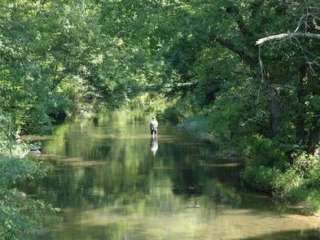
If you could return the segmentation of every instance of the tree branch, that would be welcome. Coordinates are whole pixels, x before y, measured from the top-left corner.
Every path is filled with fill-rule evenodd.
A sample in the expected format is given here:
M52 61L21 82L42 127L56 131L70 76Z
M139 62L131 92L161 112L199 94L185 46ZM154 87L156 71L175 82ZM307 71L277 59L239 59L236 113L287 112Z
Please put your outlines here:
M306 33L297 32L293 33L284 33L273 35L267 37L261 38L260 39L256 41L256 45L259 46L260 46L267 42L277 40L299 37L305 38L309 38L318 39L320 40L320 34L310 33Z
M251 56L245 49L241 49L239 48L234 44L230 41L225 39L219 38L215 38L214 40L216 41L222 46L239 55L241 59L242 59L247 63L250 65L255 65L257 62L254 57Z

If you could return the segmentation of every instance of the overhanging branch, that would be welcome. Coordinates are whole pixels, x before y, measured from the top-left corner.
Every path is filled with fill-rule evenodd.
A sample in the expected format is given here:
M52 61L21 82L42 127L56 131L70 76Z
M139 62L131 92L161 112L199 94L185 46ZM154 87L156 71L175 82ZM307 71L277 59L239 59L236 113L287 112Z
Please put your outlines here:
M217 37L213 39L217 42L222 46L239 55L242 60L243 60L250 65L255 65L256 63L256 62L255 58L250 55L245 49L241 48L240 48L230 41L226 39L222 39L222 38Z
M295 38L297 37L319 39L320 41L320 34L312 33L302 33L296 32L294 33L285 33L273 35L267 37L261 38L260 39L256 41L256 45L259 46L260 46L270 41L286 39Z

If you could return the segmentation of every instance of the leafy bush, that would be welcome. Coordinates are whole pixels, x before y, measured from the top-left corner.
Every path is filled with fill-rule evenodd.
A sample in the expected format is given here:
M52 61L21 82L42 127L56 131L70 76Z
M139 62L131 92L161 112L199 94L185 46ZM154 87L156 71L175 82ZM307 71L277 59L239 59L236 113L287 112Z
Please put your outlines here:
M284 200L289 200L293 202L302 202L308 211L313 212L320 209L320 193L317 189L320 185L320 163L318 158L312 155L304 153L293 156L293 163L284 168L283 165L279 169L279 164L273 163L274 165L263 165L265 160L255 161L251 161L245 168L242 174L242 178L245 184L256 190L271 193L276 198ZM268 164L272 163L271 161L267 161ZM270 154L269 157L274 155Z
M34 180L37 178L45 177L43 176L46 174L45 170L46 169L41 167L41 163L30 160L24 159L18 159L0 158L0 187L7 188L12 186L20 182L27 180Z
M262 166L256 166L250 165L245 168L245 169L242 174L242 178L247 186L248 186L256 190L262 191L268 193L273 192L274 184L274 183L276 176L280 174L280 173L279 169Z
M250 157L250 159L254 159L250 164L260 165L265 166L274 167L274 166L280 169L287 167L288 159L284 152L281 150L278 143L267 138L265 138L259 135L255 135L244 142L241 144L244 145L245 143L244 151L246 155Z
M25 193L20 191L16 188L21 182L32 181L37 179L43 177L45 173L45 169L41 167L40 163L25 159L12 159L1 157L0 160L0 238L6 240L33 239L34 233L42 228L46 221L46 219L50 212L53 213L53 209L41 201L30 198Z
M274 179L273 184L273 195L281 199L288 199L297 200L293 198L295 197L297 191L301 190L303 186L303 178L296 170L291 168L283 173L277 174Z

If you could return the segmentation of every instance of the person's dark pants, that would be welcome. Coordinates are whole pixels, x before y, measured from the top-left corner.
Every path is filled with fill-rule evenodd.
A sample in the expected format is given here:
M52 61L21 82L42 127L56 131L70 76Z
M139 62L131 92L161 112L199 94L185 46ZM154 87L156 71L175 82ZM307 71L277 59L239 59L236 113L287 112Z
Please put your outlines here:
M152 136L154 134L157 135L157 129L150 129L152 130L150 131Z

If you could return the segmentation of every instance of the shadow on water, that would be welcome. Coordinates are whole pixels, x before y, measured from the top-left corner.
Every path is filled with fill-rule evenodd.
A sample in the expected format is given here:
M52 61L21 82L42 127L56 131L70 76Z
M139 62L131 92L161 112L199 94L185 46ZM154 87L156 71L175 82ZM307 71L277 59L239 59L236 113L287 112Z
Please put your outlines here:
M247 238L241 238L241 240L289 240L293 239L308 240L315 240L320 239L320 233L319 229L312 229L310 230L304 230L284 231L282 233L282 231L269 234L267 234L259 236Z
M39 239L77 239L81 240L106 239L110 240L135 239L140 240L149 239L261 239L254 237L260 236L265 239L274 234L292 239L302 239L301 231L312 234L319 223L318 219L299 215L294 212L289 212L266 197L242 192L239 183L239 173L242 166L237 162L217 159L214 151L209 145L190 139L169 126L161 128L161 135L156 139L151 139L148 132L147 124L137 123L125 123L112 118L105 121L95 121L91 123L76 122L59 128L53 138L45 143L45 150L55 166L55 171L43 181L41 188L37 190L37 194L51 202L55 206L62 209L63 223L50 226L48 232L39 237Z
M76 230L65 232L63 234L57 233L57 235L46 238L47 240L66 239L75 239L98 240L106 239L108 240L131 239L138 240L149 240L151 235L145 234L143 230L138 227L130 230L137 230L133 233L129 231L130 227L129 227L124 223L122 224L111 224L104 226L88 226L80 227ZM242 240L289 240L293 239L306 240L316 240L320 239L320 233L318 229L313 229L309 230L303 230L305 231L298 230L278 232L267 234L246 238L241 238L241 236L233 238L222 238L210 238L213 239L222 239L233 240L237 239ZM175 239L185 239L183 234L176 233ZM189 239L198 239L190 237ZM161 239L160 237L155 239Z

